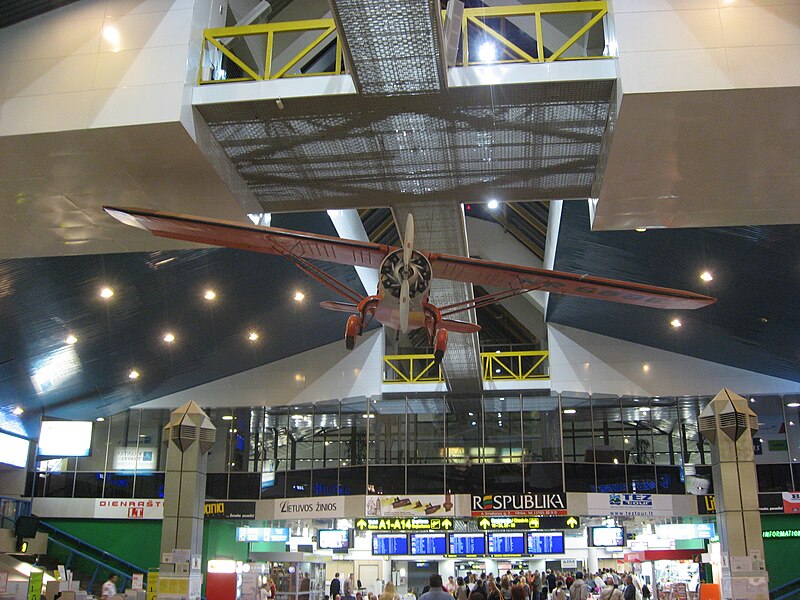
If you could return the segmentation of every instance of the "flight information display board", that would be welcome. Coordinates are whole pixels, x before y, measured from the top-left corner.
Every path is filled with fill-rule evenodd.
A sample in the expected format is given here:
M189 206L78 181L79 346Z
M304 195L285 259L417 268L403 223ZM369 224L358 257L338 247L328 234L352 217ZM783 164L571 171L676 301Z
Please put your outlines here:
M410 541L410 550L411 555L442 555L446 554L447 546L446 534L442 533L414 533L409 535Z
M560 554L564 553L564 532L540 532L536 531L527 533L527 550L528 554Z
M408 541L408 536L405 534L391 534L375 533L372 538L372 555L405 555L409 554Z
M450 555L484 555L486 552L486 541L485 534L481 533L454 533L450 535L449 547L450 546Z
M526 548L525 533L517 532L493 532L487 534L488 542L488 550L490 555L521 555L526 553Z

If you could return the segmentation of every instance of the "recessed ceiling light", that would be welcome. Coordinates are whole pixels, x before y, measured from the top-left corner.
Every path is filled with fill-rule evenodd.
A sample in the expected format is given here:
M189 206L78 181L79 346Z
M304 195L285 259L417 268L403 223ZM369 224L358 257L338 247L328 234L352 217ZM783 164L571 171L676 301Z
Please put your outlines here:
M700 279L705 282L709 282L713 280L713 278L712 274L708 271L703 271L700 275Z
M636 228L635 231L638 232L646 232L647 230L647 228Z
M210 301L214 300L216 297L216 292L212 289L208 289L204 292L203 296L205 300Z
M295 381L298 382L303 382L305 381L305 377L304 375L300 373L296 373L294 376Z
M257 341L259 338L259 334L254 331L250 331L248 335L248 340L252 342Z
M297 290L299 291L296 291L293 297L293 299L297 302L301 302L304 300L305 296L304 292Z
M644 407L639 407L639 409L638 410L642 412L650 412L651 409L649 407L643 406Z
M626 444L630 443L628 438L624 438L624 443Z
M565 414L576 414L576 409L564 409L563 412Z
M753 403L756 401L755 398L750 398L750 402Z
M107 287L103 287L100 292L101 299L102 298L107 299L111 298L114 294L114 292L111 288Z
M64 339L65 343L71 345L75 344L78 340L76 336L72 334L70 334Z
M223 421L231 421L234 419L233 415L223 415L222 418Z
M98 422L104 422L105 420L105 418L103 417L97 417L96 420Z
M476 426L477 425L476 421L472 421L471 424L472 426Z
M493 199L488 202L487 206L490 210L494 210L498 208L499 204L497 200Z
M791 402L786 404L786 406L790 408L795 408L800 407L800 403L798 402Z
M172 332L168 332L163 336L163 341L164 341L168 343L173 343L176 339L174 334Z
M128 375L129 379L134 380L138 378L139 378L140 374L137 370L134 369L130 371Z
M470 417L474 416L474 413L473 412L469 412L468 414Z
M16 406L12 411L12 415L18 416L22 415L24 413L24 409L20 406Z
M642 367L644 373L649 372L650 368L649 364L645 363Z
M682 322L677 318L675 318L669 322L673 328L679 328L682 326Z
M618 462L619 462L617 458L614 458L613 461L614 464L618 464Z

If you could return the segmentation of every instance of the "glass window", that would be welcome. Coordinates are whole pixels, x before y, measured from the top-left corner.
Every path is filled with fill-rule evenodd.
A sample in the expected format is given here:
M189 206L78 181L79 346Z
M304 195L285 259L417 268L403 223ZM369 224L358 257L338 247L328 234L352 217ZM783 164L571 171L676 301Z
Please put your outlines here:
M373 494L406 494L406 466L370 466L368 473L368 493Z
M108 438L108 454L106 466L106 471L133 471L136 463L135 459L139 441L139 422L142 410L128 410L112 416L103 423L94 423L98 425L109 424L110 431Z
M523 464L486 464L484 468L485 470L485 485L487 493L504 493L515 494L524 492L523 477Z
M651 465L640 465L628 464L626 468L627 474L628 493L657 493L656 476L655 466Z
M699 415L711 399L710 397L682 397L677 399L677 403L680 421L684 429L685 446L684 451L684 464L711 464L710 445L699 433L697 425Z
M311 471L306 469L293 470L286 473L287 480L286 489L286 497L307 497L312 495L311 490Z
M154 473L145 475L137 473L136 479L134 483L134 498L164 498L164 489L165 473Z
M591 492L596 490L594 464L568 463L564 463L564 479L565 491L570 492Z
M477 464L464 462L462 463L448 464L445 469L446 477L446 484L447 492L452 493L464 493L480 495L484 494L484 481L483 464Z
M525 491L535 493L559 493L564 491L562 472L562 466L560 462L557 463L529 463L524 465L524 471Z
M169 418L169 410L141 410L139 417L138 446L135 458L135 470L139 473L147 473L155 471L163 471L166 467L166 456L167 446L163 443L163 428ZM158 496L143 496L149 498L153 498Z
M596 473L597 483L595 491L604 493L627 492L627 486L625 470L625 465L619 464L596 464Z
M654 464L653 433L653 427L650 410L642 410L642 408L650 408L649 399L637 397L622 397L621 402L621 413L624 432L623 445L625 450L626 464L645 465ZM652 480L654 475L650 475Z
M787 491L792 485L792 481L790 465L786 464L774 464L760 465L756 465L759 492L778 492Z
M74 477L75 473L47 473L44 479L44 496L49 497L59 497L68 498L73 496Z
M441 464L445 462L444 452L441 450L445 447L445 404L442 397L433 397L429 398L407 398L408 414L408 434L409 464ZM443 488L442 474L440 477L441 491Z
M340 495L339 478L338 468L329 468L325 469L315 468L312 473L312 487L314 496L331 496Z
M340 495L360 495L366 493L366 467L342 467L339 471L339 487Z
M447 442L446 453L446 462L467 465L479 461L480 449L483 445L482 428L482 405L480 396L470 396L462 398L449 395L446 399L447 406L446 417L447 425L446 438ZM453 471L455 477L459 477L458 473L465 472L466 469L457 469ZM482 471L481 469L480 484L482 494ZM448 468L448 478L450 472Z
M340 447L339 451L341 467L347 467L365 465L367 453L367 423L369 415L367 407L367 398L362 396L341 400L341 416ZM365 489L366 484L365 480L361 489Z
M133 498L133 485L134 475L130 474L113 472L107 472L105 478L105 482L103 498Z
M535 461L561 461L561 416L559 412L557 397L541 396L524 396L521 401L522 436L524 461L528 462Z
M681 438L681 422L679 421L676 400L672 398L651 398L650 403L650 415L653 437L654 457L656 464L673 465L683 464L682 454L683 448Z
M91 455L87 457L81 457L77 458L77 467L78 471L99 472L105 471L107 449L109 448L108 439L109 429L111 418L101 422L94 422L92 429Z
M444 465L415 465L407 469L407 480L406 485L408 494L441 494L445 492L444 477Z
M104 478L104 474L99 472L97 473L77 472L75 479L75 484L74 497L79 498L103 498L102 494ZM155 496L140 496L144 498Z
M758 430L753 437L755 460L756 464L771 464L778 463L785 464L789 463L789 449L787 437L787 428L784 415L784 402L780 396L753 396L748 398L750 407L758 416Z
M313 404L304 404L293 407L288 420L289 425L287 434L288 454L288 463L289 471L302 470L310 470L312 461L313 431ZM310 479L303 487L306 492L310 491Z
M586 462L591 462L594 457L594 447L592 425L592 413L590 399L585 395L561 395L562 427L564 461L581 463ZM594 479L594 474L592 469L592 479Z
M340 434L340 404L338 400L319 402L314 407L314 427L312 456L313 454L313 470L323 469L327 470L332 469L336 470L339 466ZM338 479L338 472L334 477L334 487Z
M227 499L228 481L228 473L208 473L206 479L206 498L211 499Z
M667 466L657 465L656 473L658 493L667 494L681 494L685 493L685 487L684 478L681 467L675 466Z
M483 401L484 415L484 461L488 463L521 463L523 456L522 439L521 400L519 396L508 396L506 397L484 397ZM487 470L487 486L489 481Z
M783 397L784 419L786 428L790 459L792 463L800 463L800 395L787 395ZM796 486L800 486L800 481L796 480L797 482Z
M407 456L406 451L407 434L406 427L406 398L386 398L374 397L369 401L370 415L369 421L370 459L370 464L382 465L405 464Z
M594 441L594 455L593 462L619 464L626 462L624 435L619 398L615 396L607 396L594 394L591 399ZM598 471L598 486L601 483Z
M255 499L259 498L260 482L259 474L255 473L231 473L229 477L228 488L228 498L235 499Z

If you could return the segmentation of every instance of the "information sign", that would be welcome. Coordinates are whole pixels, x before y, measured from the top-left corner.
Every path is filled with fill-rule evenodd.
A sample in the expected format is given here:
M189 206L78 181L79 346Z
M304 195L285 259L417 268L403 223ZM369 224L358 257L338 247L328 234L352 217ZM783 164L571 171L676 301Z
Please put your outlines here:
M449 518L384 518L366 517L357 520L355 524L357 529L361 531L395 531L399 532L406 531L448 531L453 529L453 521Z
M536 555L541 554L560 554L564 553L564 532L536 532L527 533L527 548L528 554Z
M410 545L411 555L442 555L446 554L447 546L446 534L442 533L414 533L410 535Z
M252 543L263 542L279 542L288 543L290 538L290 532L289 528L253 527L236 527L236 538L238 542L248 542Z
M405 534L375 534L372 539L373 547L373 555L405 555L409 554L408 549L408 536Z
M42 595L43 578L44 572L38 569L34 569L30 572L27 600L40 600Z
M488 550L490 555L521 555L525 553L525 534L520 532L494 532L488 534Z
M148 571L147 582L146 600L156 600L158 591L158 587L159 571Z
M480 529L487 530L519 530L552 529L577 529L580 525L580 518L573 516L546 516L544 517L485 517L474 520Z
M465 556L470 555L484 555L486 552L486 543L485 534L481 533L450 533L449 547L451 555Z

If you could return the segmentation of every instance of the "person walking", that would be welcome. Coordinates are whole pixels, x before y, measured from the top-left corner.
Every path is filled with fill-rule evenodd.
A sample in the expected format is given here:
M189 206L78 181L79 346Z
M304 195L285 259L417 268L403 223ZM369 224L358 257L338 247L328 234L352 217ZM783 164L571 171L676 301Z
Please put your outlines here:
M340 574L337 572L333 578L330 583L330 590L329 596L330 600L336 600L336 598L341 592L341 582L339 578Z
M113 596L117 594L116 584L117 578L117 574L111 574L106 582L103 583L102 587L101 596L101 600L110 600Z

